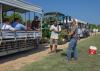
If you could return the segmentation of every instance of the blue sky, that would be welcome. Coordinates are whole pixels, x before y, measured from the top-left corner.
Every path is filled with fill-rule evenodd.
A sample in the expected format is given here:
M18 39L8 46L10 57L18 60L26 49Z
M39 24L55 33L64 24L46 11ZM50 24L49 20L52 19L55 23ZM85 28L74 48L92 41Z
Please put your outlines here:
M55 12L54 11L60 12L66 15L69 15L81 20L86 21L93 24L100 24L100 0L26 0L27 2L41 6L45 12L53 12L51 11Z

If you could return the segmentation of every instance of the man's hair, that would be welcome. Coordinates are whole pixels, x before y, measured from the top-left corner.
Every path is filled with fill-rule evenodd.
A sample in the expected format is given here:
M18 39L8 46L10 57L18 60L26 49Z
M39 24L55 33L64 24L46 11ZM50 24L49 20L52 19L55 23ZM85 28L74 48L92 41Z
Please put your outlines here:
M5 18L4 17L3 22L9 22L10 21L9 18Z
M15 18L14 21L21 20L19 18Z

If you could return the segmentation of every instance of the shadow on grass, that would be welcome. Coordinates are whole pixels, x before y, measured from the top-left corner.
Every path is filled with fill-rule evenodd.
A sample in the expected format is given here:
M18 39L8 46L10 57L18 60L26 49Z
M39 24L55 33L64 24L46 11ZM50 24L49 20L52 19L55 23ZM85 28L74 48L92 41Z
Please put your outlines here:
M63 49L57 49L57 53L63 51Z
M39 47L28 50L20 52L19 52L12 54L0 57L0 64L2 64L10 61L15 60L19 58L25 57L39 52L44 51L49 48L48 45L49 44L41 44Z
M61 52L61 56L67 56L67 54L63 52L62 54Z

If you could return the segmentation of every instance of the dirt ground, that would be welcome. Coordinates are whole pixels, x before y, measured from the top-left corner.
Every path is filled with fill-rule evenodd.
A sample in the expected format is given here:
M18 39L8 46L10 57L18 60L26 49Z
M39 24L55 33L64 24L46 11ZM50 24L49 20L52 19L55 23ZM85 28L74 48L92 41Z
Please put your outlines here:
M35 61L37 61L43 58L48 55L51 55L47 53L49 52L49 50L48 46L49 47L46 43L46 45L44 45L40 47L37 49L35 49L27 51L14 54L2 57L0 57L0 71L16 71L20 69L22 67L27 64L29 64ZM60 45L59 44L58 49L62 49L66 47L68 45L66 44L62 45Z
M16 71L20 69L22 67L35 61L36 61L40 60L46 56L51 55L47 52L49 52L49 45L47 44L43 44L45 45L41 45L38 49L35 49L27 51L14 54L2 57L0 57L0 71ZM68 42L67 44L60 45L59 44L58 49L63 49L67 47L68 46ZM83 39L82 38L79 42L79 44L81 40L82 41L86 39L89 39L87 38ZM100 34L99 32L98 34Z

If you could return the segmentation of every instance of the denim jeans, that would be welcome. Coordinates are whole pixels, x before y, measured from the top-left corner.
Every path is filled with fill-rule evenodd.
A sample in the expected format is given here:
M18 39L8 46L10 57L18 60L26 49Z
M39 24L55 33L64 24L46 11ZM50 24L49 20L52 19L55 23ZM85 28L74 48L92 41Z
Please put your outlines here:
M72 56L76 61L78 57L78 53L76 45L77 47L77 39L75 38L71 38L70 43L69 41L69 45L67 49L67 59L70 60L71 60Z

